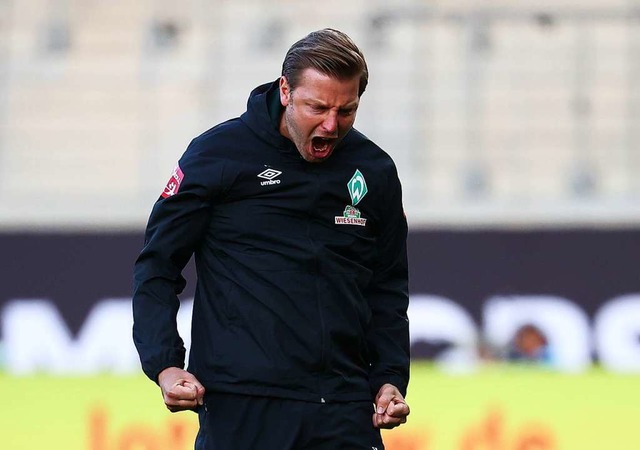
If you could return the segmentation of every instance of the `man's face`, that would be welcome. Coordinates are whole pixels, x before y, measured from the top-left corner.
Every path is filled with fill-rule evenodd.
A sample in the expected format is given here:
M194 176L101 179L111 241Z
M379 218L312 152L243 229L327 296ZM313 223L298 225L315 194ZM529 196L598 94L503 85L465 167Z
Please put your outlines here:
M280 124L280 132L294 143L302 157L309 162L321 162L330 156L335 148L353 126L359 101L358 93L359 85L359 77L345 80L341 80L322 74L314 69L305 69L302 73L298 84L293 91L285 77L280 78L280 100L285 109Z

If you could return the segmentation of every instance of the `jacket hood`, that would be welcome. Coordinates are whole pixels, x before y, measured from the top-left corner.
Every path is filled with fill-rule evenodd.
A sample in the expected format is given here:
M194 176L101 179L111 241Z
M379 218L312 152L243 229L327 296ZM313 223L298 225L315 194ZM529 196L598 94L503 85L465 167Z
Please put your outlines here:
M293 145L291 141L282 135L279 130L280 113L282 108L279 101L279 79L272 82L264 84L257 87L251 92L248 99L246 112L241 115L241 120L258 136L270 144L282 148L287 148Z

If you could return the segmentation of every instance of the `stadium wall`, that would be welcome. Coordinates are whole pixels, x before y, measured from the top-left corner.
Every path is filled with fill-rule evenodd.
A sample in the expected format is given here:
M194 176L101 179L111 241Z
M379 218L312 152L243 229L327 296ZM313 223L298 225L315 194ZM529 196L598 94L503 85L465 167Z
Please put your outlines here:
M640 239L640 229L576 229L572 230L512 231L472 231L424 230L411 232L409 238L410 259L411 329L414 357L435 361L445 369L455 371L473 371L487 358L500 358L519 327L532 322L548 337L554 358L551 364L563 372L582 372L596 362L612 372L640 373L640 280L637 275L640 257L635 245ZM0 331L2 338L2 364L9 373L26 374L38 372L67 374L136 373L140 368L130 339L131 313L132 266L144 240L139 233L69 234L0 234L0 246L4 251L6 263L0 288ZM189 281L178 321L183 335L188 344L191 301L194 289L194 270L188 265L186 276Z

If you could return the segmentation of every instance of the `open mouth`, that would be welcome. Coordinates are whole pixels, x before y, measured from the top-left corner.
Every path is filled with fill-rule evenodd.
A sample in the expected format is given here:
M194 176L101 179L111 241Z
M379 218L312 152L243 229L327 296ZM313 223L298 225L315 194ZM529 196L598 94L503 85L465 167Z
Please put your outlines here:
M312 138L312 148L315 153L324 154L330 151L335 143L337 138L328 138L317 136Z

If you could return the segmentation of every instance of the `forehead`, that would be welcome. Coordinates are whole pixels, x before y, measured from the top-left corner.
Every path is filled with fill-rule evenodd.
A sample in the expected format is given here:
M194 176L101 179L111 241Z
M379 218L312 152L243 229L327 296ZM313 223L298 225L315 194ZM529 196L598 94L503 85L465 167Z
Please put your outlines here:
M311 68L306 68L301 74L298 80L298 83L294 90L297 97L306 100L311 100L329 104L336 106L344 106L348 104L357 104L359 99L358 95L359 85L359 76L346 79L339 79L323 74L316 70Z

